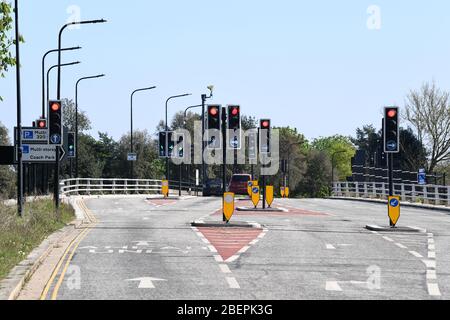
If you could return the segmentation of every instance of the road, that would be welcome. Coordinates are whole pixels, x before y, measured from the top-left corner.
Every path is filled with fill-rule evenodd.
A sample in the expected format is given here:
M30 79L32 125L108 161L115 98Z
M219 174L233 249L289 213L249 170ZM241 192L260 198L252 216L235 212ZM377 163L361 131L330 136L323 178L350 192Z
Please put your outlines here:
M233 300L240 299L285 300L363 299L450 299L450 217L447 213L403 208L399 225L426 228L427 233L374 233L363 228L368 224L387 225L386 207L376 204L331 200L277 200L275 206L284 208L289 212L267 213L237 212L232 220L256 223L254 228L191 228L190 223L195 220L220 221L221 199L197 198L167 202L134 198L85 200L86 205L98 221L94 227L87 230L78 243L74 243L72 255L67 257L44 298L62 300L85 299L207 300L214 299ZM249 205L245 202L238 202L238 206Z

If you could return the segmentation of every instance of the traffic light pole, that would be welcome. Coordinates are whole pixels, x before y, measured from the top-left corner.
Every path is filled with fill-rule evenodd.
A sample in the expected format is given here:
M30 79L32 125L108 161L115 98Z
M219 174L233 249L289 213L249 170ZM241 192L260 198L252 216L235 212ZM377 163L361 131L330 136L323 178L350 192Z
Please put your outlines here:
M393 176L394 154L390 153L388 153L388 163L389 181L389 196L393 196L394 194Z
M17 101L17 128L19 133L17 141L18 155L17 178L17 200L18 214L21 218L23 214L23 171L22 148L22 136L21 132L22 130L21 107L21 95L20 58L20 45L19 22L19 17L18 0L15 0L15 35L16 57L16 79Z

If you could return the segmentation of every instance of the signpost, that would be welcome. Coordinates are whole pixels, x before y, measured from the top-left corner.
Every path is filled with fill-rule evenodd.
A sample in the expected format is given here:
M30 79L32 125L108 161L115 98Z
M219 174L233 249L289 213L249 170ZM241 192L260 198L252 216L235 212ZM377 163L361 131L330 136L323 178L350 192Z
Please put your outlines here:
M23 144L22 148L23 160L24 163L55 163L57 160L62 161L66 155L65 151L61 146L42 144ZM57 147L59 150L59 159L56 159L56 153Z
M266 200L269 208L271 208L272 204L274 200L274 187L272 186L267 186L266 189Z
M285 187L285 198L289 198L290 192L290 188L289 187Z
M137 154L135 153L128 153L127 157L128 161L132 162L136 162L137 160Z
M163 180L162 183L162 193L166 199L167 198L169 197L169 181L165 180Z
M223 213L226 219L227 224L228 223L233 215L235 210L235 195L234 193L226 192L228 193L224 193L223 202Z
M390 196L388 199L388 212L392 227L395 227L400 217L400 197L396 196Z
M253 186L252 189L252 201L255 207L256 209L260 201L260 187L258 186Z
M420 169L418 173L418 184L421 185L426 185L427 183L426 174L426 170L424 169Z
M284 198L285 198L285 192L286 188L285 187L281 187L280 189L281 197Z

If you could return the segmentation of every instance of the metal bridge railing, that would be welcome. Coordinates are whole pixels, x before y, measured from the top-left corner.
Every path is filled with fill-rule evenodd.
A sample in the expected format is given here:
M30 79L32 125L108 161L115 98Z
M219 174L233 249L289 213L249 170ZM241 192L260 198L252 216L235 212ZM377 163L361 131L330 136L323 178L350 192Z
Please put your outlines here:
M80 178L78 179L69 179L61 181L61 186L60 193L67 196L74 195L93 195L136 194L161 194L162 180L126 179ZM189 183L183 182L181 184L181 191L186 191L191 193L201 191L201 187L196 187ZM172 195L179 191L180 185L178 181L170 181L169 184Z
M394 194L401 196L402 200L414 203L419 203L450 206L450 186L426 185L396 183L394 186ZM389 193L389 184L384 182L335 182L333 185L333 196L338 197L351 197L358 198L381 199L386 199Z

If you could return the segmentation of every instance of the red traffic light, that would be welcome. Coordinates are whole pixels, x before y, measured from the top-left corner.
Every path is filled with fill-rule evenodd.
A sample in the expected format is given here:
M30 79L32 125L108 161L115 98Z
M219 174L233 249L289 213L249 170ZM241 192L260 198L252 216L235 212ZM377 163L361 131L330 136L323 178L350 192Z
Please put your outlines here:
M44 120L39 120L37 124L38 128L45 128L46 126L46 121Z
M212 107L209 112L210 112L210 115L215 116L217 116L219 113L219 109L215 107Z
M56 112L60 110L61 106L59 103L52 103L51 108L52 111Z
M235 108L232 108L231 114L234 116L237 116L239 113L239 108L237 107L233 107Z
M261 122L262 128L265 128L266 129L270 127L270 121L266 120L265 120Z
M389 109L387 112L388 119L389 118L395 118L397 115L397 110L395 109Z

